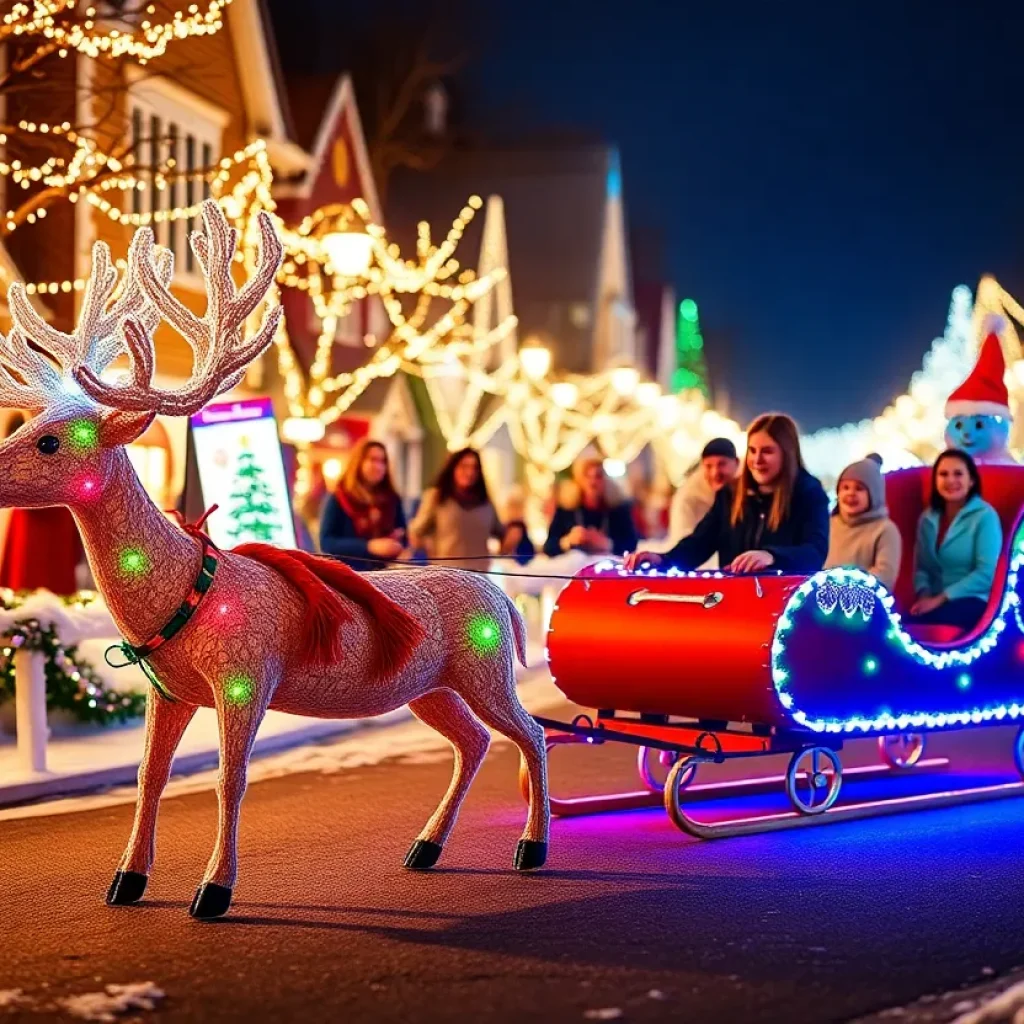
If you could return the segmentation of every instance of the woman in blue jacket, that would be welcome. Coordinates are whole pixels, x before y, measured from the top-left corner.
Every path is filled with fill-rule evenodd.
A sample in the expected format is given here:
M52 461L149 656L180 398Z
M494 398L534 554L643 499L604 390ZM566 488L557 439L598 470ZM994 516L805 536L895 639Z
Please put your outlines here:
M962 450L950 449L940 454L933 467L930 507L920 517L916 537L914 587L916 596L908 621L933 625L949 625L970 631L981 619L988 602L1002 545L1002 527L996 510L982 499L980 475L971 456Z
M405 547L406 519L400 498L391 479L387 451L380 442L364 438L353 449L337 489L326 500L321 518L320 547L323 553L336 557L358 571L386 568L386 563L370 560L373 556L386 560L398 559Z
M745 463L736 483L719 489L712 507L691 534L663 555L640 551L628 556L625 563L629 570L643 564L693 570L717 553L721 567L735 573L774 571L809 575L822 569L829 547L829 513L827 497L820 483L803 467L797 427L791 418L782 414L765 414L755 419L748 429Z

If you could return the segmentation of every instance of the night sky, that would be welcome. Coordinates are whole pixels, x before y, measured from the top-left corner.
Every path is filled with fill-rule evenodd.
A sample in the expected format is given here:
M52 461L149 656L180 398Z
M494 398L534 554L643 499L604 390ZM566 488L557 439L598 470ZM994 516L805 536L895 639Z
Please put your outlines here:
M697 299L717 384L727 387L734 415L742 419L768 406L791 411L808 429L874 414L902 392L931 340L944 328L951 290L990 271L1013 293L1024 300L1024 9L1019 0L767 3L762 0L604 3L581 0L506 0L485 5L470 68L469 116L481 126L515 135L532 124L586 129L620 146L628 217L641 227L660 229L666 240L668 275L680 293Z

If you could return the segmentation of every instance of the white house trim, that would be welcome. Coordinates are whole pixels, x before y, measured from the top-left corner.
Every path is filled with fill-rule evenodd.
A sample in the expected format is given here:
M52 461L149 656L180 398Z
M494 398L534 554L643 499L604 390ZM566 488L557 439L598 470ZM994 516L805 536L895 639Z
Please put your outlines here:
M169 104L176 108L187 110L195 114L198 118L222 130L230 123L231 115L228 110L201 97L187 88L168 78L150 75L142 68L130 64L126 69L126 78L132 95L157 107Z
M260 0L236 0L225 10L241 86L253 134L277 141L287 140L286 122L277 87L277 79L271 58Z

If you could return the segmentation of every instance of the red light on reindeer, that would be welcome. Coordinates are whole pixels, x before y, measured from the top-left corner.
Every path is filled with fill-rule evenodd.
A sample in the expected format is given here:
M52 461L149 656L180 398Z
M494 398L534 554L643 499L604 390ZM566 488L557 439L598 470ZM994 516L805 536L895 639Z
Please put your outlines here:
M80 498L85 499L96 497L100 492L99 482L95 477L88 475L82 478L78 483L78 493Z

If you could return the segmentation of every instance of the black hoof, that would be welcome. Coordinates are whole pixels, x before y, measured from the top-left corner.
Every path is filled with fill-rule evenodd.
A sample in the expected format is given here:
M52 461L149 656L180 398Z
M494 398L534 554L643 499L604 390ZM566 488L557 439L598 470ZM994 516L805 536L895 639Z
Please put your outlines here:
M230 906L232 898L232 889L215 883L203 882L197 890L189 911L192 917L201 920L210 920L225 916Z
M148 881L148 876L137 872L117 870L108 891L106 898L106 904L113 906L124 906L138 903L144 895Z
M547 842L528 840L520 840L517 846L514 862L515 870L526 871L542 867L546 861L547 853Z
M404 861L404 865L407 869L416 870L425 870L433 867L438 861L443 849L441 845L425 840L417 839L412 845Z

